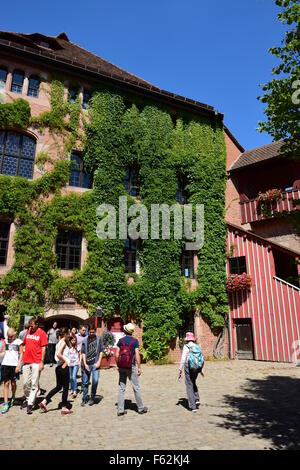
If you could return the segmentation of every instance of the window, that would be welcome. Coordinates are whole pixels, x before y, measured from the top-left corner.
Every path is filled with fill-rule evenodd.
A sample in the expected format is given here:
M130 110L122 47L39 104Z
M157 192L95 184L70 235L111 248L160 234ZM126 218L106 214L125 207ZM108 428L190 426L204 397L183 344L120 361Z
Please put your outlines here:
M136 253L137 251L136 242L128 238L125 242L124 251L124 255L125 273L135 273L136 271L136 263L137 265Z
M69 185L71 186L85 188L91 188L92 180L90 173L89 173L84 170L84 166L82 158L79 154L73 153L71 156L71 172L69 181Z
M5 87L7 76L7 70L4 68L0 67L0 89L4 89Z
M183 320L182 325L179 327L178 332L179 339L182 341L184 340L187 332L193 332L194 334L194 315L193 313L189 313Z
M13 132L4 131L0 132L0 173L12 176L22 176L32 180L33 173L36 143L34 139L28 136Z
M37 97L38 97L40 82L39 78L35 76L31 76L29 79L28 96Z
M128 167L126 171L125 184L125 188L128 194L132 196L138 196L139 194L140 189L139 174L139 168L138 166L134 166L132 167Z
M86 91L84 91L83 94L82 108L85 109L87 109L88 105L88 102L90 98L90 94Z
M81 259L81 252L82 236L81 232L70 231L66 231L60 230L57 237L56 244L56 251L58 264L58 268L68 270L76 269L80 269Z
M69 88L69 95L68 99L71 104L75 103L77 96L77 91L75 89L71 88Z
M22 93L22 90L24 78L24 73L20 71L15 71L13 74L11 89L12 92L18 93Z
M0 221L0 265L6 265L7 254L9 237L10 225L9 223L1 223Z
M285 281L299 288L299 278L297 266L297 263L294 257L284 252L277 250L273 247L272 251L274 259L275 269L276 276Z
M177 181L177 186L176 199L178 203L182 204L186 204L187 202L187 195L185 190L186 182L184 178L183 177L179 177Z
M181 259L181 272L183 276L187 278L194 279L195 275L194 270L194 252L189 250L185 250L182 252Z
M246 263L246 259L245 256L240 256L242 257L235 257L229 258L230 275L231 274L240 274L247 273Z

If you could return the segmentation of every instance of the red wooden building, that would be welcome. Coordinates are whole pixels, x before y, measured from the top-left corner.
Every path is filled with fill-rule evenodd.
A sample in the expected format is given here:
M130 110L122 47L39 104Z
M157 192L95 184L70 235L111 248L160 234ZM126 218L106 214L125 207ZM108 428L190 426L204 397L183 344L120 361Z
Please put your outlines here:
M241 276L243 272L250 276L251 287L228 292L230 309L229 328L229 337L231 358L244 358L268 361L291 362L295 361L294 351L298 341L300 350L300 299L299 278L300 240L293 222L295 211L299 210L300 188L299 182L300 172L300 163L294 160L280 155L281 143L274 143L254 150L241 153L233 163L229 161L229 182L227 190L227 203L232 204L227 215L228 228L227 237L228 260L226 268L228 276ZM265 195L269 189L278 189L274 194L262 204L258 194ZM233 207L238 204L240 213Z

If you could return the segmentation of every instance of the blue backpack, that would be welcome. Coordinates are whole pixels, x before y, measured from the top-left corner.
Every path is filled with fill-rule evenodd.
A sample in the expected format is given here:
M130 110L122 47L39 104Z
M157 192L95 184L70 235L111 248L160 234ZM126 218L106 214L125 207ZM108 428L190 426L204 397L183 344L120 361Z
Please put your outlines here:
M188 363L189 369L196 371L197 370L202 370L202 369L204 365L204 358L203 354L199 345L196 344L192 346L187 346L189 350L188 357Z

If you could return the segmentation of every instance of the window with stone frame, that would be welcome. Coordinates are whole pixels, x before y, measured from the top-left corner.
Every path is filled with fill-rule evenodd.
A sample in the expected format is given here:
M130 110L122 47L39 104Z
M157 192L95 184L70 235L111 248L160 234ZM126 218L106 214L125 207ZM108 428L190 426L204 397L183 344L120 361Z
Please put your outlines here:
M125 188L128 194L132 196L138 196L140 192L139 166L137 165L132 165L134 166L127 167L126 171L125 184Z
M183 320L182 325L179 327L178 332L179 342L181 347L183 347L185 337L187 332L191 332L194 333L194 313L192 312L188 313Z
M80 269L81 265L81 259L82 237L82 233L77 231L59 229L56 241L57 267L63 270L67 270Z
M7 69L3 67L0 67L0 90L3 89L5 89L7 77Z
M71 169L69 181L69 186L84 188L92 188L92 177L90 173L84 169L84 163L81 155L75 152L73 152L71 156Z
M38 97L40 84L40 81L39 77L33 75L29 77L29 82L27 95L33 97Z
M70 104L75 103L78 93L79 92L75 89L71 87L70 86L68 93L68 100Z
M181 261L180 259L181 265L181 275L187 278L193 279L195 278L194 259L194 251L188 250L183 250L181 256Z
M82 107L83 109L87 109L88 107L88 103L90 99L90 94L85 90L83 90L83 94Z
M6 265L7 261L8 245L9 241L10 223L0 222L0 265Z
M137 271L137 242L130 239L126 239L124 245L124 257L125 273L136 273Z
M22 134L11 131L0 131L0 173L12 176L22 176L29 179L32 179L33 175L36 144L35 140L27 135Z
M13 72L11 88L11 91L17 93L22 93L24 78L24 72L17 70Z
M180 175L177 179L177 184L176 201L180 204L186 204L188 200L187 195L186 187L187 183L186 178L182 175Z

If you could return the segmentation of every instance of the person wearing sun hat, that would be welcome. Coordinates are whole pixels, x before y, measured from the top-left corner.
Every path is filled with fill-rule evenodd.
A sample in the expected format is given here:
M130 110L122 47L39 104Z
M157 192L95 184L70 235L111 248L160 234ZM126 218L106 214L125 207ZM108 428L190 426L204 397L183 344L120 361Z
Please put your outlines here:
M200 347L196 344L194 333L187 331L185 339L186 344L184 346L181 359L179 371L179 380L182 375L182 371L184 368L186 389L188 398L189 407L192 412L196 412L200 404L200 399L198 389L196 383L197 377L199 373L204 377L202 369L191 369L189 366L189 352L193 350L193 349L201 351Z
M123 326L125 334L117 343L116 356L116 362L118 366L119 374L118 410L116 415L121 416L127 413L124 409L124 402L127 377L130 381L134 392L139 414L147 413L148 408L144 406L141 395L138 377L142 374L141 367L141 362L139 350L139 343L137 339L133 337L135 327L131 322Z

